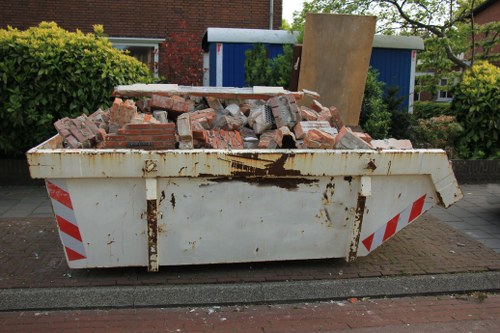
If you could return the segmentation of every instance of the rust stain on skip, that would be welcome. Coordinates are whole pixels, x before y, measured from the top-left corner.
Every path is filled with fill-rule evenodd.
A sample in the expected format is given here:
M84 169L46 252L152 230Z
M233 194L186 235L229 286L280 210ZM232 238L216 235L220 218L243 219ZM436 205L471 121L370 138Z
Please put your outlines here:
M148 241L148 271L153 272L157 272L159 267L158 260L158 232L157 209L157 199L152 199L147 201L147 225L148 233L147 231Z
M301 176L300 170L286 169L285 164L289 158L294 159L296 154L282 154L275 160L261 159L257 153L244 153L243 154L233 155L228 155L231 159L232 176L252 176ZM264 165L262 167L258 166L258 164Z
M207 179L211 182L221 183L237 181L242 182L261 187L275 186L281 188L288 190L297 190L301 184L310 185L318 182L318 179L299 178L295 178L275 177L271 178L257 177L233 177L229 178L225 177L218 178ZM204 184L205 186L209 186L209 184Z
M363 220L365 208L366 201L366 197L359 194L358 196L354 222L353 227L354 232L349 249L349 253L346 259L349 262L353 261L357 256L357 254L359 243Z

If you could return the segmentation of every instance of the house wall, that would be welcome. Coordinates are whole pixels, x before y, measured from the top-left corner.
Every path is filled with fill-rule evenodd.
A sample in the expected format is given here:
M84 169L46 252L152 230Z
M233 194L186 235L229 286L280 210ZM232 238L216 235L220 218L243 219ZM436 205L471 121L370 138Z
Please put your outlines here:
M479 24L483 24L500 20L500 1L490 1L491 3L488 7L478 13L474 16L475 20L475 22Z
M486 3L484 7L480 11L475 13L474 19L477 24L483 24L493 22L500 21L500 1L496 0L497 1L493 0ZM494 54L500 53L500 45L498 45L490 51ZM496 65L496 66L500 66L500 61L493 61L492 63ZM479 34L475 39L480 39L483 37ZM478 48L477 52L482 52L482 50Z
M260 29L269 29L269 0L255 0L251 1L239 0L225 1L191 0L187 1L183 0L106 0L92 1L70 0L59 1L51 0L42 1L38 0L3 0L0 12L0 28L5 28L9 25L23 30L36 25L43 21L54 21L60 26L71 31L79 29L85 32L91 32L93 24L102 24L107 35L117 37L151 37L164 38L169 32L186 31L200 35L200 41L203 33L208 27L253 28ZM274 29L278 29L281 24L282 6L282 0L274 0Z

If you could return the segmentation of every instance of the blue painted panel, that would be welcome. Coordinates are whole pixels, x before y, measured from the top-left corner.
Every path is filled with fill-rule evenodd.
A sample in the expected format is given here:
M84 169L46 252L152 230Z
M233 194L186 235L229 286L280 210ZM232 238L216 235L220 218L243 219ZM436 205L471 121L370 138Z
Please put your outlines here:
M397 86L399 87L399 96L404 97L403 106L408 108L408 98L410 91L411 65L411 60L412 50L402 49L373 48L370 61L370 65L379 71L379 80L385 83L385 88Z
M245 86L245 52L253 47L253 44L239 43L224 43L223 50L223 85L227 87L241 87Z
M223 43L223 86L230 87L242 87L246 86L245 81L245 52L253 48L253 44L243 43ZM216 86L216 47L217 43L211 43L209 48L210 52L209 60L210 64L210 86ZM268 49L268 54L271 59L283 53L283 46L278 44L266 44L266 48Z
M266 46L268 50L268 54L271 59L276 57L281 54L283 54L283 45L279 44L268 44Z
M209 48L209 81L210 79L209 85L212 86L216 86L216 51L217 43L212 43Z

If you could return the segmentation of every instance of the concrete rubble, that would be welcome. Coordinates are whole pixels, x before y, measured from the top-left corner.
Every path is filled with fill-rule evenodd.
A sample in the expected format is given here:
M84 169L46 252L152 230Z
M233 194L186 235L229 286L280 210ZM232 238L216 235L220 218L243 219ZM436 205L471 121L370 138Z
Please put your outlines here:
M170 149L361 149L412 149L411 141L391 139L374 140L366 133L354 131L344 124L336 107L325 107L318 101L319 95L307 92L315 98L308 106L299 106L297 100L301 97L300 93L292 93L285 91L269 96L261 93L264 87L260 87L259 93L240 95L222 90L217 94L203 96L202 91L193 90L188 93L173 93L151 92L147 94L135 93L134 99L122 99L123 95L116 97L111 107L106 110L98 110L89 116L84 114L74 119L64 118L55 122L54 126L63 138L65 148L86 148L111 149L125 148L153 150Z

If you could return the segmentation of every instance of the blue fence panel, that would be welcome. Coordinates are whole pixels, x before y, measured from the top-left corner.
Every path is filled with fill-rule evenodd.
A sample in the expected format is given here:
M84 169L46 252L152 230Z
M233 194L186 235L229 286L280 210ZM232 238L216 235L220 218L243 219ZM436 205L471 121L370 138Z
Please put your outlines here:
M385 90L390 87L399 87L398 97L404 97L403 104L404 109L408 107L408 97L410 92L411 66L411 60L412 50L404 49L395 49L373 48L370 61L370 65L379 71L379 80L385 83Z

